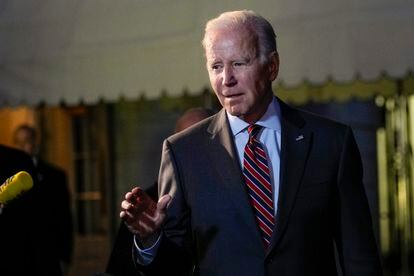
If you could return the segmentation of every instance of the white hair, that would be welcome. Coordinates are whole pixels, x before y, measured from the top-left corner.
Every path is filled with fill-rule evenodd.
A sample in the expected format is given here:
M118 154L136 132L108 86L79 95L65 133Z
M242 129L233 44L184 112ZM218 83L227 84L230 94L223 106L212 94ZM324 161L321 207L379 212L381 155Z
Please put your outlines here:
M217 17L210 20L206 24L204 37L202 41L202 46L206 49L208 42L210 32L220 29L234 29L243 27L250 31L257 36L258 52L260 58L262 62L268 62L270 54L277 51L276 35L272 26L266 19L250 10L242 10L240 11L236 11L224 12Z

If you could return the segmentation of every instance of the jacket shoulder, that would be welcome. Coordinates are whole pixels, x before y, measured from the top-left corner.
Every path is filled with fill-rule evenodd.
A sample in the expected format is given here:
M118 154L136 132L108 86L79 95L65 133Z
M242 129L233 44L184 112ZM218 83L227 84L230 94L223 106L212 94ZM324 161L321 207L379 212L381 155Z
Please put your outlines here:
M300 109L301 108L292 107L280 101L282 119L284 123L289 124L295 125L296 127L303 128L301 127L321 128L326 130L330 130L330 129L338 131L340 129L346 129L351 127L341 122L304 110Z
M20 171L26 171L33 176L34 172L34 168L32 160L29 155L28 155L22 151L12 148L6 146L0 145L0 166L1 170L0 174L0 178L1 184L7 178L16 173Z
M166 139L167 142L171 144L175 144L177 145L190 143L195 141L195 140L205 136L208 132L208 129L211 124L217 119L218 113L217 113L191 126L184 130L170 136Z

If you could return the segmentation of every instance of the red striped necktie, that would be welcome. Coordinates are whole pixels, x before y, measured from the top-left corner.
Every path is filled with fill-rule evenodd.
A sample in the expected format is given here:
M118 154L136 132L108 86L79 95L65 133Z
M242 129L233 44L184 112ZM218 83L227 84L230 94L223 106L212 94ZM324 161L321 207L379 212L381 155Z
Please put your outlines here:
M265 248L269 246L275 222L274 214L273 197L269 166L264 148L257 136L262 127L258 125L251 125L248 127L249 139L245 147L244 154L244 164L243 173L251 204L254 210L256 219L260 230Z

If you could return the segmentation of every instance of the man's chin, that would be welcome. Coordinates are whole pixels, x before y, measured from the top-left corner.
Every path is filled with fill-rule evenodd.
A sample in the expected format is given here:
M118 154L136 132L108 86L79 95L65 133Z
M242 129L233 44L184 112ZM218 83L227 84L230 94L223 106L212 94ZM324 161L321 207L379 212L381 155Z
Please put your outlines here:
M226 110L230 115L238 117L242 116L242 111L241 113L239 109L231 108L232 107L226 109Z

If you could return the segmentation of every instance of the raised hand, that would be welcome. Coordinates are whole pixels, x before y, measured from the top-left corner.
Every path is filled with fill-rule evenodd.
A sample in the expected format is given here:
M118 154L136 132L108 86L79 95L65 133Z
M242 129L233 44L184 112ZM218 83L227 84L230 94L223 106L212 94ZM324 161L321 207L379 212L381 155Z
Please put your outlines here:
M139 187L135 187L125 195L125 199L121 202L121 209L120 216L125 222L129 230L138 237L139 240L144 247L152 245L158 237L163 224L166 218L166 214L167 206L171 199L171 196L165 195L159 199L158 204L154 201Z

